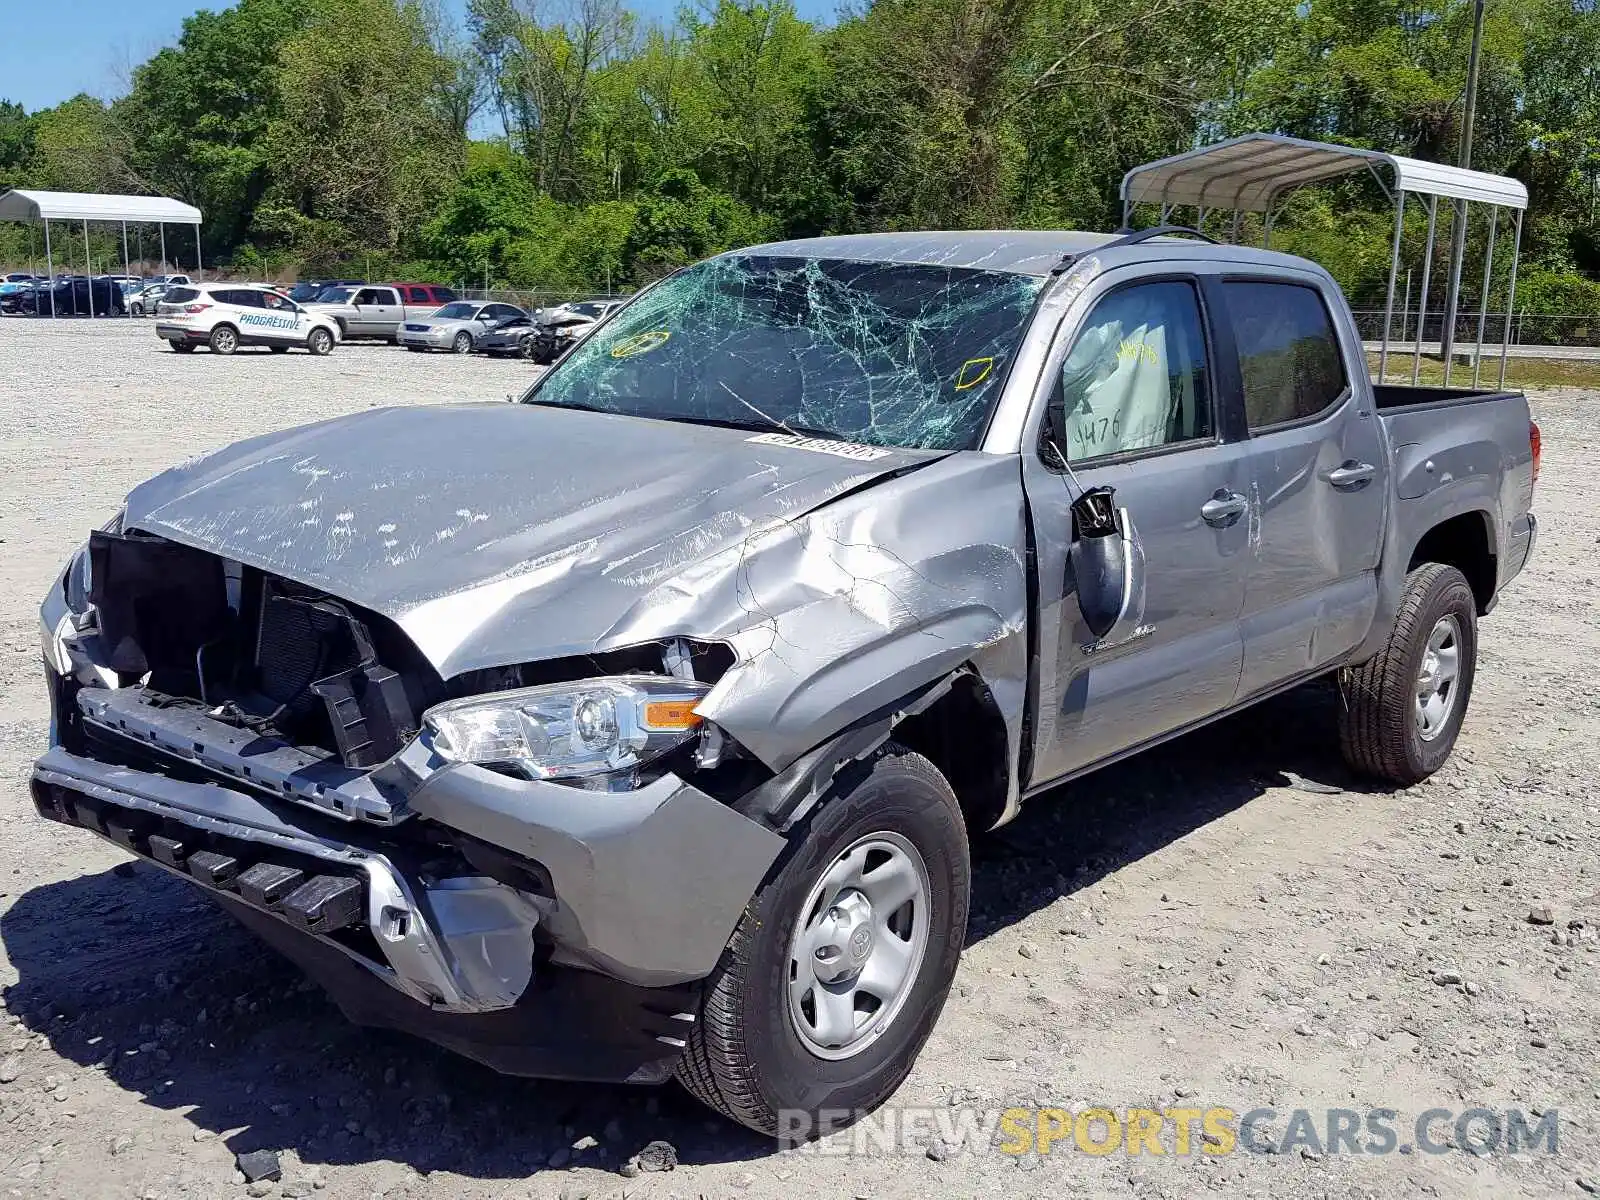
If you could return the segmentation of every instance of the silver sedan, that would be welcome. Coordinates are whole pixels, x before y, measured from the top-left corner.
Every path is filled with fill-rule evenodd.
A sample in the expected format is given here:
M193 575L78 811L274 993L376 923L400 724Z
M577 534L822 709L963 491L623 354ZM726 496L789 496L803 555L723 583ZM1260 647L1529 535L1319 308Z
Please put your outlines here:
M483 335L509 321L528 316L521 309L513 305L496 302L457 301L445 305L422 320L408 320L401 325L396 340L410 350L448 350L458 353L469 353Z

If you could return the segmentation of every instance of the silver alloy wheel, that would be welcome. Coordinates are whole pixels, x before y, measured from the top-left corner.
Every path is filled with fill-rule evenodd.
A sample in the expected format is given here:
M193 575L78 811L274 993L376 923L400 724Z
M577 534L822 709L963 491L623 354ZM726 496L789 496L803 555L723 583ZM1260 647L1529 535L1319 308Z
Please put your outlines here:
M893 1023L912 989L927 951L931 918L931 887L924 859L912 843L897 833L883 832L863 836L839 855L824 873L802 906L789 949L789 1012L794 1029L808 1051L826 1060L843 1060L862 1052Z
M223 327L214 331L211 338L211 345L213 350L221 354L231 354L238 347L238 339L231 329Z
M472 345L472 338L470 334L464 331L457 334L453 342L452 348L455 353L462 354L470 352Z
M1440 734L1452 717L1457 702L1462 636L1457 616L1447 614L1439 618L1430 634L1416 682L1415 704L1418 735L1425 741L1431 741Z

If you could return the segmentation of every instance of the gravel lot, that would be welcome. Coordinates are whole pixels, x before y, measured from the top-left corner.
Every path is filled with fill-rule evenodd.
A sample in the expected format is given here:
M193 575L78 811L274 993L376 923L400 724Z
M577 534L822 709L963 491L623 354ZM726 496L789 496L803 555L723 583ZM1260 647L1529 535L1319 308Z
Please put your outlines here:
M994 1110L1010 1105L1277 1109L1268 1130L1282 1139L1294 1110L1393 1108L1402 1144L1425 1109L1556 1112L1558 1152L1347 1155L1291 1146L1288 1154L1088 1155L1066 1140L1048 1157L915 1144L907 1155L782 1152L709 1116L675 1088L647 1091L512 1081L400 1036L363 1032L188 887L94 839L37 820L25 793L29 764L47 737L34 610L51 574L134 483L178 459L263 431L377 404L500 397L532 376L528 366L347 345L327 359L249 351L230 359L170 354L146 323L0 321L1 477L0 806L8 836L1 851L0 1193L21 1197L438 1197L1095 1195L1185 1197L1201 1191L1280 1197L1575 1195L1600 1190L1600 1009L1596 996L1600 882L1596 579L1600 516L1582 496L1600 473L1592 394L1537 396L1546 442L1539 555L1484 627L1476 695L1455 760L1426 786L1388 794L1355 783L1338 763L1328 694L1306 689L1083 782L978 845L974 921L955 996L897 1104ZM623 1179L616 1168L653 1138L676 1146L678 1170ZM234 1154L261 1148L282 1152L282 1181L246 1187Z

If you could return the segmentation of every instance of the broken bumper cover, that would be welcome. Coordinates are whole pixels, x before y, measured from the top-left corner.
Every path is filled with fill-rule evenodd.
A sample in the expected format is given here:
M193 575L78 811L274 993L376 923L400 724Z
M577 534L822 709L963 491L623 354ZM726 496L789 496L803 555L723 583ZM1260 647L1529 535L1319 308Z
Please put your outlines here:
M542 963L536 968L532 931L539 918L526 896L487 877L417 883L382 854L308 833L260 800L231 789L116 767L55 747L36 761L32 789L37 810L48 819L85 828L202 887L239 920L323 986L352 1021L418 1035L508 1074L627 1083L665 1080L680 1054L697 1009L698 985L643 988L591 971Z
M422 883L408 878L383 854L306 831L255 797L227 788L114 766L54 747L35 763L31 790L40 816L91 830L171 872L271 916L305 936L323 940L360 963L371 974L422 1005L447 1011L474 1012L509 1007L531 979L536 911L526 896L488 878L455 878Z

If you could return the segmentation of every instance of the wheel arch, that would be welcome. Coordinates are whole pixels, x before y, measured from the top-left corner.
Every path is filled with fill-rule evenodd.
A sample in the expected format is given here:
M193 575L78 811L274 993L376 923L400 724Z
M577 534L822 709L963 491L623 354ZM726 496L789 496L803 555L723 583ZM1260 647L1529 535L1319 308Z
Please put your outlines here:
M1009 814L1014 791L1014 747L1001 706L983 676L970 662L856 721L806 753L734 804L744 814L784 833L796 825L825 797L837 779L846 782L887 742L894 741L929 759L942 772L958 799L970 835L993 828Z
M1456 568L1465 576L1473 591L1479 615L1487 613L1493 602L1498 585L1498 557L1491 514L1481 509L1462 513L1434 524L1418 538L1407 561L1406 574L1425 563L1437 563Z

